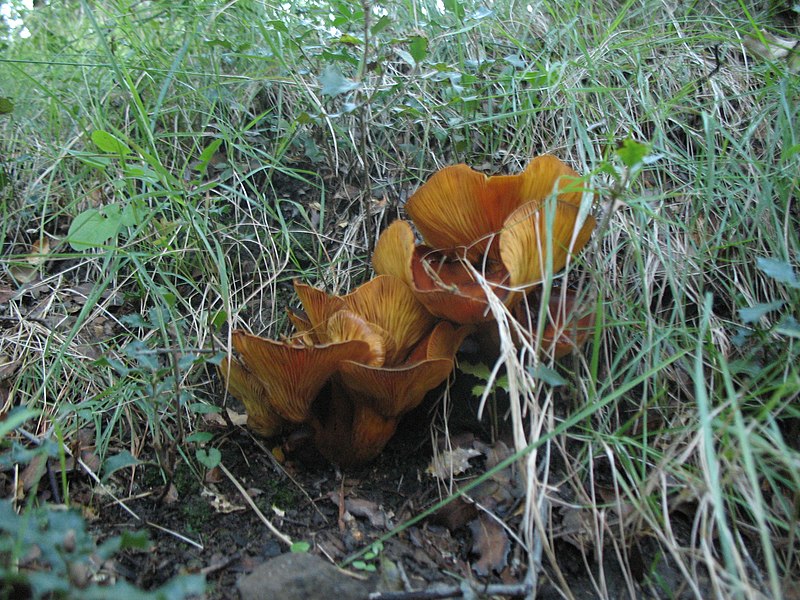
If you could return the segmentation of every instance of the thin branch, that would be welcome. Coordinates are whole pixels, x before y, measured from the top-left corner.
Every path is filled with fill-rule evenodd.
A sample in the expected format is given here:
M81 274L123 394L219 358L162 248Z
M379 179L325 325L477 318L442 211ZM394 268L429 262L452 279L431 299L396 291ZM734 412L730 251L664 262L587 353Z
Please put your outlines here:
M283 542L287 547L291 547L293 543L291 539L279 531L267 518L256 505L250 496L229 470L221 462L218 467L229 479L234 485L248 504L260 519L279 541Z

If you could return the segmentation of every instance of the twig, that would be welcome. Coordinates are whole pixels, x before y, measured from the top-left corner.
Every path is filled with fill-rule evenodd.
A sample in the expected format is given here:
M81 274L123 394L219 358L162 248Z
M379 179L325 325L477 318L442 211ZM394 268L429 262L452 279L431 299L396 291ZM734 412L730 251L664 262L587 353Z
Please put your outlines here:
M200 550L204 549L203 545L173 530L168 529L150 521L144 521L147 525L165 533L169 534L184 542L189 544Z
M369 600L435 600L449 598L464 598L471 592L492 596L519 596L528 597L533 590L527 582L522 584L494 584L482 586L467 586L467 591L462 587L456 586L438 587L425 590L417 590L405 592L374 592L369 594Z
M325 522L328 523L328 518L317 506L315 502L304 488L283 466L275 457L269 449L265 447L263 443L250 432L250 437L254 444L258 446L270 460L273 467L277 472L291 481L306 498L312 507ZM223 413L226 417L230 418L227 413ZM231 424L228 425L233 428L236 427Z
M250 496L229 470L221 462L219 465L220 470L227 476L256 514L279 541L283 542L286 546L291 547L293 543L289 537L281 533L266 517L256 505Z

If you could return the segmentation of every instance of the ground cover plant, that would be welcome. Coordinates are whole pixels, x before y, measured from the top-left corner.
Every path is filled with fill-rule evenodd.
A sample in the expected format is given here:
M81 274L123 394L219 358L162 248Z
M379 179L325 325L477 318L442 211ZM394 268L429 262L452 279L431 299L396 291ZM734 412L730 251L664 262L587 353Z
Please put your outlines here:
M0 4L0 176L2 263L0 278L0 473L0 597L104 594L104 586L155 597L237 597L232 583L269 558L291 550L319 554L349 570L386 597L424 590L440 596L645 597L792 598L800 587L800 416L799 412L800 252L797 12L789 2L672 3L665 0L564 2L537 1L271 2L72 1ZM405 201L438 169L462 162L489 175L517 173L541 154L553 154L584 177L581 210L598 221L587 248L561 272L547 272L527 315L543 330L550 296L566 295L593 318L586 345L562 353L519 335L508 307L493 301L494 333L464 342L452 377L403 420L383 453L365 467L338 469L318 460L301 437L262 439L244 428L244 408L229 396L217 373L235 328L274 338L290 331L285 306L298 307L293 280L343 295L374 276L371 260L377 236L405 212Z

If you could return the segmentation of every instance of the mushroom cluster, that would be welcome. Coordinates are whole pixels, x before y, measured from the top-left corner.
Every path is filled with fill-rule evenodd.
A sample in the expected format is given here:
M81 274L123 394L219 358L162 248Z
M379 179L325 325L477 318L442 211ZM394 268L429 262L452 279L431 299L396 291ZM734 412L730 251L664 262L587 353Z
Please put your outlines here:
M537 156L521 174L489 177L462 164L441 169L422 185L406 203L406 210L424 243L417 243L411 222L396 220L380 235L372 258L376 277L341 297L295 281L294 286L304 311L288 313L297 333L284 340L271 340L239 330L232 331L232 344L239 356L222 362L220 371L231 393L245 403L249 427L263 436L274 436L290 425L309 424L317 450L328 460L343 467L366 462L378 455L394 433L400 418L420 404L428 392L442 383L453 370L455 353L474 325L491 319L486 293L493 293L521 318L521 300L536 301L536 290L547 272L556 273L587 244L595 223L591 215L579 224L579 208L582 192L579 175L552 155ZM573 295L566 293L552 296L544 342L553 345L556 357L569 353L581 339L566 336L564 323L573 323L588 331L590 323L575 316ZM555 203L545 202L554 193Z

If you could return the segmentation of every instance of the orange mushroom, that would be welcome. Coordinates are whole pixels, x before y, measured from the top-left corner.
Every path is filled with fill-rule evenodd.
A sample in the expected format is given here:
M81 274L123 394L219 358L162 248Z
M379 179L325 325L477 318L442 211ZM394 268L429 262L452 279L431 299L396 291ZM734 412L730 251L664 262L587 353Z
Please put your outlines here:
M230 360L221 371L232 393L244 401L248 414L248 424L264 435L275 434L285 422L311 424L316 445L324 457L340 465L357 464L371 459L379 453L393 434L401 416L419 405L426 393L444 381L452 370L455 352L468 331L443 322L434 327L435 319L416 299L404 282L390 274L376 277L345 296L330 295L321 290L295 281L295 289L303 305L304 313L289 313L299 334L288 341L274 341L237 330L232 333L233 344L242 362Z
M372 258L376 273L393 275L405 281L419 301L434 315L460 323L478 323L489 319L485 292L475 273L480 274L493 292L510 307L521 299L522 293L541 281L548 269L557 272L565 266L570 255L579 252L587 243L596 222L590 215L579 228L577 223L582 190L578 184L579 175L555 157L544 155L534 159L521 174L488 177L462 164L439 170L406 203L406 210L423 237L425 245L416 245L410 224L402 221L394 223L381 235ZM545 201L556 190L556 204L550 208Z

